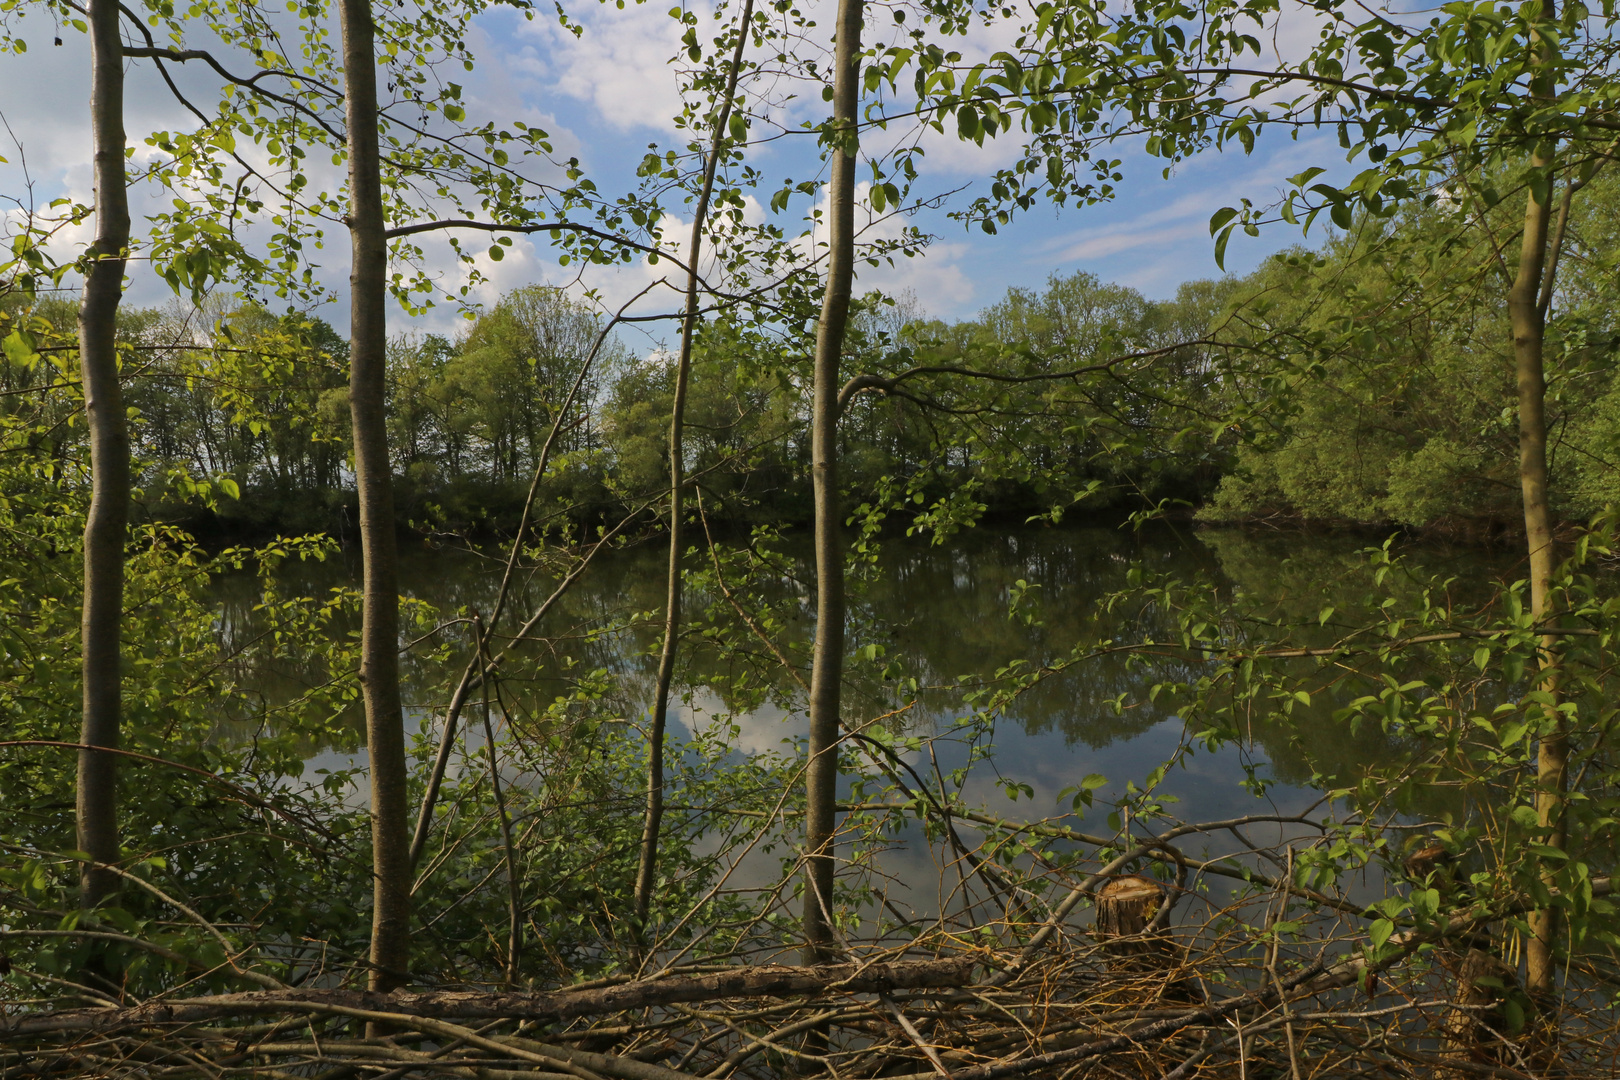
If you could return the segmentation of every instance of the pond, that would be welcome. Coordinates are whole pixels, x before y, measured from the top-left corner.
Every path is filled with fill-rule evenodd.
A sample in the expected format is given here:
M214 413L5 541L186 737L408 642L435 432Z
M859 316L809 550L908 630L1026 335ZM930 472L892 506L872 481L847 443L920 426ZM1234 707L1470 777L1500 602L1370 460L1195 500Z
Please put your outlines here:
M851 588L849 646L879 659L852 666L846 688L846 725L893 711L903 696L896 687L913 678L921 688L914 705L887 723L901 735L945 736L903 756L919 776L945 774L969 763L969 745L949 737L958 718L970 713L959 678L982 678L1016 662L1037 666L1065 657L1076 641L1168 635L1174 624L1139 595L1104 603L1127 587L1130 570L1189 581L1202 575L1228 594L1249 597L1252 610L1310 616L1366 585L1369 538L1188 529L1161 524L1139 531L1111 525L966 531L941 546L906 539L888 540ZM992 756L973 765L962 791L966 800L1006 819L1029 820L1070 812L1074 786L1099 776L1087 828L1102 832L1111 802L1191 743L1157 788L1174 816L1189 822L1299 812L1320 801L1311 779L1329 766L1347 773L1403 752L1376 732L1352 734L1332 719L1332 701L1320 702L1285 729L1257 721L1242 739L1210 752L1195 741L1180 717L1147 699L1149 682L1166 677L1163 665L1149 671L1121 651L1074 665L1019 697L994 725ZM614 689L609 699L632 724L645 719L653 693L664 586L664 547L656 542L602 555L536 630L542 661L527 665L511 692L542 705L558 692L560 666L604 671ZM735 655L723 661L700 637L685 648L670 730L676 740L720 719L736 724L735 752L788 751L807 734L800 689L756 640L751 692L742 689ZM448 615L462 609L490 610L504 567L499 553L413 547L402 554L404 590ZM754 589L780 618L773 645L806 669L813 630L813 568L808 551L788 545L774 575ZM1465 588L1481 589L1515 571L1510 553L1414 545L1406 555L1417 568L1455 575ZM414 659L405 672L412 725L432 725L466 655L460 649L449 667ZM358 559L348 550L342 559L286 566L287 589L318 595L334 585L357 583ZM927 846L903 835L882 865L902 882L938 882ZM557 578L538 572L523 581L504 625L509 628L549 594ZM252 581L228 577L218 585L230 618L251 624ZM363 755L312 747L309 768L344 768L364 761ZM283 698L301 683L296 671L264 671L260 690ZM701 629L705 601L726 608L711 582L691 606ZM1271 781L1258 796L1245 781L1255 776ZM707 556L695 551L688 568L707 569Z

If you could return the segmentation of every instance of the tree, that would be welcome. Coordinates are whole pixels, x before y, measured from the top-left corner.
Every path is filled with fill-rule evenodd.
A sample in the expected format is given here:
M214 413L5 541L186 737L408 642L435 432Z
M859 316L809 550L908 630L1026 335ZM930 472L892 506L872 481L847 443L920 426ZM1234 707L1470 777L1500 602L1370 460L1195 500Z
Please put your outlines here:
M1308 94L1289 103L1285 115L1328 112L1354 153L1365 152L1369 165L1344 188L1312 183L1320 169L1295 177L1280 215L1296 220L1296 199L1307 206L1306 226L1324 208L1338 224L1348 225L1352 205L1383 215L1411 200L1434 202L1449 183L1474 214L1516 190L1524 199L1523 223L1503 240L1489 235L1490 256L1505 288L1515 371L1520 496L1525 529L1532 621L1551 631L1542 638L1536 813L1546 847L1563 853L1568 843L1564 793L1568 782L1569 734L1559 688L1558 604L1554 583L1558 559L1548 485L1545 351L1547 323L1571 200L1609 160L1614 136L1605 117L1618 53L1609 32L1614 15L1591 21L1585 8L1544 3L1509 12L1459 7L1421 27L1401 27L1381 18L1365 21L1335 10L1333 30L1298 67L1258 75L1261 87L1305 83ZM1526 987L1533 996L1551 995L1557 973L1558 911L1543 907L1532 917ZM1233 134L1274 121L1268 109L1237 107L1222 129ZM1223 211L1211 226L1222 238L1239 222L1255 228L1255 215L1246 208ZM1545 884L1554 887L1561 867L1549 861Z
M816 630L809 696L810 735L808 751L804 905L805 963L825 963L834 956L833 897L837 778L840 747L844 626L844 558L837 455L837 432L843 351L854 277L855 167L859 151L858 114L862 81L860 36L864 14L863 0L840 0L836 19L832 94L833 112L824 137L829 147L828 260L821 313L816 327L811 424L817 594Z
M697 330L702 242L709 219L709 208L718 169L732 134L730 124L745 49L752 29L753 0L745 0L736 24L736 40L712 122L712 138L705 158L690 237L685 254L688 264L685 300L670 411L668 447L670 484L669 507L669 542L664 631L650 720L646 808L635 889L634 912L637 927L646 927L655 885L664 802L664 756L666 723L681 623L682 586L683 500L685 484L685 422L694 340Z
M1610 158L1615 137L1609 111L1619 54L1612 37L1616 14L1545 2L1512 9L1456 4L1423 24L1365 12L1348 4L1317 5L1322 34L1302 59L1270 62L1252 29L1283 18L1270 2L1196 7L1201 33L1184 36L1178 26L1191 12L1181 5L1142 0L1115 16L1087 8L1045 8L1015 49L992 57L934 98L937 116L954 115L962 128L1025 129L1025 150L969 212L990 231L1044 194L1061 203L1107 197L1121 174L1105 150L1122 138L1144 135L1147 152L1169 161L1229 142L1249 151L1265 128L1332 128L1353 159L1365 154L1366 167L1343 187L1321 182L1322 167L1291 176L1276 217L1308 228L1324 210L1338 227L1351 228L1356 207L1381 217L1412 201L1432 203L1448 192L1476 211L1512 194L1524 198L1524 213L1512 239L1491 238L1489 258L1504 287L1503 302L1511 321L1519 434L1519 477L1533 620L1554 631L1556 546L1547 487L1544 353L1547 310L1555 295L1556 275L1570 200ZM1542 641L1537 817L1547 847L1563 851L1569 737L1557 677L1561 641L1551 632ZM1543 996L1553 990L1557 912L1547 907L1535 916L1528 953L1530 992ZM1234 229L1256 232L1267 214L1248 201L1216 212L1210 226L1218 262ZM1561 871L1556 858L1544 870L1548 889ZM1436 257L1452 254L1441 237Z
M80 358L86 412L91 434L92 503L85 524L82 656L84 709L80 741L84 747L117 749L120 743L125 533L129 514L130 454L116 340L117 320L130 237L123 117L124 62L121 45L119 5L109 0L90 0L88 14L92 61L91 98L97 236L86 257L84 293L78 317ZM120 861L117 816L116 757L93 749L81 749L77 785L78 844L94 863L115 864ZM113 892L118 881L112 870L87 864L83 878L83 904L96 907Z
M375 31L369 0L341 0L339 10L343 39L352 268L350 282L350 394L364 575L360 678L364 693L370 781L374 893L369 985L384 992L409 981L411 861L409 857L407 773L403 713L399 682L399 601L392 465L389 452L386 414L388 258L380 159Z

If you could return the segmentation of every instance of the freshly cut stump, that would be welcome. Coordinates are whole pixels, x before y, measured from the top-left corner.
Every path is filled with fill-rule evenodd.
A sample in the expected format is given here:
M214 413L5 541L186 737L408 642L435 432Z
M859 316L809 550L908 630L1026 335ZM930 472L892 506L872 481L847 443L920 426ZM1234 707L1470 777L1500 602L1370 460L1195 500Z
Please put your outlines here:
M1165 900L1165 889L1157 881L1137 875L1124 875L1111 879L1099 891L1096 902L1095 933L1100 940L1108 944L1111 955L1126 955L1143 952L1144 941L1120 941L1115 939L1141 939Z
M1107 882L1097 893L1094 935L1105 952L1109 972L1130 978L1139 985L1152 987L1153 996L1181 1001L1202 1002L1203 996L1197 981L1182 974L1182 951L1166 931L1153 927L1153 922L1168 898L1164 886L1155 880L1138 875L1121 875Z
M1451 954L1447 966L1455 969L1455 983L1452 1004L1443 1021L1442 1057L1461 1064L1462 1068L1445 1070L1445 1074L1459 1078L1475 1074L1467 1065L1494 1065L1501 1062L1505 1021L1500 1007L1517 982L1515 974L1504 962L1490 952L1474 947L1461 954Z

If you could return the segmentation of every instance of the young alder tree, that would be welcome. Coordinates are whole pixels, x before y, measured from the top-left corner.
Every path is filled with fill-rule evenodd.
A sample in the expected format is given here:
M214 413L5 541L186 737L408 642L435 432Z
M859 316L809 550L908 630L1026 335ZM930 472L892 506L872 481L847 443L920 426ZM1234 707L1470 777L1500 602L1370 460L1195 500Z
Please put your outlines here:
M684 256L688 263L685 296L669 428L669 526L665 623L649 726L646 807L634 894L634 918L638 928L646 927L656 881L658 850L665 800L664 760L667 718L681 626L682 587L683 499L687 480L685 474L684 427L694 339L698 327L702 249L717 172L730 144L738 140L730 126L745 49L753 29L753 0L744 0L734 29L736 38L712 115L712 134L702 171L689 241Z
M1257 86L1277 94L1304 87L1280 112L1289 117L1311 115L1335 126L1353 158L1365 153L1367 166L1341 189L1315 181L1319 168L1294 177L1280 216L1297 221L1296 201L1305 211L1305 225L1325 208L1339 225L1349 225L1352 207L1382 217L1411 202L1432 204L1443 196L1461 203L1460 225L1487 228L1513 355L1519 465L1531 623L1540 631L1539 683L1526 702L1537 713L1535 805L1539 841L1552 855L1541 861L1543 886L1550 895L1568 887L1569 836L1566 818L1572 712L1560 689L1564 643L1559 632L1558 551L1548 477L1547 362L1548 326L1573 198L1612 160L1616 128L1607 118L1620 56L1611 34L1615 16L1549 2L1489 14L1459 8L1425 24L1402 25L1346 7L1331 8L1332 32L1299 64L1255 75ZM1546 904L1532 912L1526 951L1526 990L1535 998L1553 994L1559 967L1559 906ZM1484 213L1516 195L1523 200L1522 224L1515 234L1492 234ZM1275 121L1265 109L1229 101L1223 122L1233 133ZM1238 224L1254 230L1259 215L1248 203L1217 214L1211 229L1222 239ZM1238 47L1218 61L1236 69L1243 51Z
M124 75L119 6L114 0L88 0L87 18L91 51L91 130L93 143L96 237L84 259L84 285L78 320L83 396L90 435L92 494L85 527L82 632L83 713L76 792L78 845L89 859L82 876L82 903L96 907L112 894L118 881L113 871L96 864L116 864L120 859L115 755L94 748L117 749L120 742L125 539L130 505L130 445L119 371L116 328L131 233L125 160Z
M321 292L303 251L320 241L326 223L342 223L351 238L350 400L364 567L360 678L365 705L370 768L374 897L370 979L374 988L389 989L408 977L412 847L407 829L407 761L399 682L399 592L386 406L387 304L391 293L409 310L420 310L443 290L424 269L416 234L457 230L551 234L576 243L574 257L599 261L631 254L604 254L599 245L620 241L623 216L584 180L575 162L553 162L545 131L517 123L510 129L467 121L459 86L442 75L450 67L473 68L465 46L471 20L487 7L479 2L398 10L345 1L337 6L342 50L333 51L320 5L301 8L287 27L250 6L205 4L186 17L156 15L176 42L199 29L252 59L253 75L240 74L208 50L158 46L144 25L134 24L149 46L136 52L164 63L202 63L227 82L213 117L186 101L205 128L194 136L156 136L153 143L183 165L165 178L183 197L157 218L174 239L154 250L159 271L177 287L205 288L212 280L234 280L251 290L269 288L287 297ZM348 169L347 189L337 193L310 178L310 154L323 147ZM254 253L242 238L260 223L270 227L267 256ZM452 237L451 248L469 265L468 280L448 300L459 301L479 279L468 252ZM248 135L266 151L262 167L236 151L235 137ZM566 220L570 209L598 218L598 226L582 226ZM392 100L381 101L379 69L385 70ZM489 250L496 259L510 241L504 237ZM278 79L286 92L267 91Z
M343 45L349 196L348 228L351 242L350 311L350 401L364 577L360 678L364 696L370 788L374 891L369 983L371 990L390 990L409 981L411 868L407 830L408 800L404 723L399 681L399 598L392 473L387 434L386 392L388 255L382 181L377 82L377 47L370 0L339 0Z
M839 0L834 32L832 115L824 136L829 147L828 172L827 264L821 313L816 328L812 383L811 448L816 576L816 628L810 681L803 926L805 964L825 963L835 956L833 927L837 777L840 746L845 604L844 558L837 462L837 428L841 366L853 284L855 257L855 169L859 154L863 0Z

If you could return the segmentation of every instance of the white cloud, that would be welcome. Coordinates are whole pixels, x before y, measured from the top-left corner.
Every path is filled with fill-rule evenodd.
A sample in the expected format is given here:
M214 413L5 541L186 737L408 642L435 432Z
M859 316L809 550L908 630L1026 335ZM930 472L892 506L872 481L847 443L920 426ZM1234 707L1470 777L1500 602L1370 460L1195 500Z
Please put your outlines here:
M555 20L545 19L523 24L516 37L522 44L516 58L520 67L548 88L594 107L597 120L621 134L640 128L675 133L673 119L681 110L680 80L670 61L680 50L684 29L662 5L630 3L620 7L604 5L577 13L584 30L577 39ZM699 6L700 33L708 29L708 8Z
M855 265L855 292L880 289L892 295L908 289L914 291L929 312L941 312L964 306L975 297L975 287L962 264L971 254L971 245L959 242L942 242L936 240L911 258L896 253L892 261L882 260L875 267L862 260ZM856 188L856 244L876 243L897 240L912 220L903 214L873 212L869 198L870 184L861 181ZM814 232L799 241L800 254L808 259L812 252L824 262L825 230L819 224ZM822 222L826 222L831 193L823 188L818 201Z
M1268 131L1255 158L1213 153L1182 164L1169 182L1152 180L1161 164L1143 158L1130 162L1130 188L1115 204L1064 215L1085 228L1018 225L995 239L961 235L937 213L919 219L925 227L951 234L915 259L896 258L895 266L858 266L860 288L913 289L935 314L964 314L1040 263L1040 271L1079 261L1103 275L1143 287L1170 288L1184 278L1211 272L1208 214L1246 194L1260 202L1274 194L1284 176L1309 164L1342 165L1342 156L1324 140L1281 142ZM506 11L481 19L471 40L480 58L476 71L465 76L469 117L507 124L518 118L548 130L560 156L579 154L607 196L636 185L629 169L646 141L676 132L671 119L680 109L679 70L669 62L678 52L682 26L657 5L589 5L580 14L587 29L578 40L548 17L528 22ZM39 201L66 194L86 201L90 188L87 89L88 52L82 35L68 30L62 48L52 47L49 23L40 20L30 53L0 61L0 99L25 151ZM677 311L681 271L668 261L652 267L643 258L619 267L561 267L545 238L516 238L499 264L481 254L475 263L490 280L475 291L475 299L490 303L504 290L538 281L597 291L610 311L638 291L665 276L678 288L643 302L641 311ZM925 182L937 190L992 171L1016 152L1016 131L980 149L948 133L926 136ZM126 126L137 147L150 130L189 128L193 123L144 61L131 63ZM803 135L757 148L753 161L801 178L821 172L813 136ZM1313 42L1319 22L1310 10L1289 8L1261 38L1285 58L1298 58ZM319 277L345 297L349 249L341 227L329 228ZM422 237L429 263L453 289L466 279L440 236ZM826 108L818 95L783 82L775 91L800 95L779 113L784 122L818 118ZM217 77L194 64L171 68L199 104L215 101ZM134 263L129 303L158 305L169 299L168 287ZM975 60L1004 45L1010 26L960 39L966 58ZM26 197L15 152L0 147L13 164L0 166L0 192ZM444 304L420 321L425 328L458 328L458 312ZM699 36L706 46L715 34L711 0L699 0ZM342 170L322 161L311 173L328 190L343 184ZM155 209L150 190L135 190L136 223ZM898 127L867 136L870 148L907 135ZM803 9L829 31L828 0ZM670 222L670 242L684 248L687 226ZM901 223L889 219L866 235L893 236ZM320 312L339 327L347 322L346 310L328 307ZM656 343L674 324L647 326L647 341ZM489 237L467 235L463 242L482 252ZM749 220L761 221L763 208L750 202ZM873 26L868 38L877 42L890 28ZM1236 238L1233 252L1261 245ZM70 238L81 244L90 232L82 226ZM397 310L391 317L397 327L410 324Z

